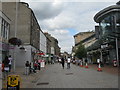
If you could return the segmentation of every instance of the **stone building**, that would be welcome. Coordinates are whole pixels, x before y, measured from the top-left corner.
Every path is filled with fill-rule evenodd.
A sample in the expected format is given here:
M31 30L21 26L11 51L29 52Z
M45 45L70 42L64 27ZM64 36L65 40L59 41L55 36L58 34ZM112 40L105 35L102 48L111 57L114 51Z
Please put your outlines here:
M47 46L46 54L50 55L51 53L51 43L52 41L50 39L50 34L49 34L45 32L44 35L45 33L46 39L46 48Z
M88 31L90 32L81 32L75 35L74 34L75 45L79 43L79 42L92 35L93 34L95 33L92 31Z
M75 46L73 46L72 51L72 58L76 58L74 57L76 50L77 50L79 45L81 44L84 45L84 46L87 51L87 58L89 63L91 63L93 58L89 55L89 46L90 48L92 44L93 45L97 40L95 36L95 32L93 31L89 32L85 32L79 33L74 36L75 42Z
M43 31L40 31L40 51L42 51L45 55L47 52L47 45L46 47L47 43L47 38L45 34L44 35Z
M1 11L0 12L0 63L1 63L3 59L4 61L5 56L8 56L9 50L8 38L9 38L10 24L11 20Z
M49 44L47 44L48 45L50 44L51 47L47 46L48 48L47 49L49 49L49 51L52 51L50 53L51 54L51 58L53 59L54 58L54 59L60 56L60 47L58 46L58 40L51 36L49 33L45 33L45 34L48 39L47 40L49 40ZM48 41L47 42L48 42Z
M86 49L88 47L96 41L95 36L95 32L91 31L92 32L81 32L75 35L74 34L75 46L72 47L72 51L75 52L77 48L80 44L81 42L85 47Z
M40 37L40 30L41 30L37 20L34 13L27 3L21 2L3 2L2 5L2 10L11 20L10 34L8 35L10 36L9 39L14 37L18 38L22 41L22 45L20 47L16 46L14 46L14 49L10 50L10 54L12 54L13 59L14 57L15 65L18 66L24 66L24 65L27 60L31 62L33 62L33 60L37 57L35 56L38 51L39 53L40 39L39 41Z

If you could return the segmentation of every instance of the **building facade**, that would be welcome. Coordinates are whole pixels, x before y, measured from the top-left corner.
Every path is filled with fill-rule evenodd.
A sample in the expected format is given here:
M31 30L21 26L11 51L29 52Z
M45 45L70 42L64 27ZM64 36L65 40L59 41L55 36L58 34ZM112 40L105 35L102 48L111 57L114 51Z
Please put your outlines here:
M91 44L95 42L95 32L91 31L92 32L81 32L75 35L74 36L75 46L72 47L72 51L74 52L78 49L77 48L80 44L81 42L85 47L85 48L89 47Z
M119 38L120 34L120 4L118 3L115 5L113 5L106 8L98 12L94 17L95 22L99 23L99 40L101 40L101 44L100 42L101 47L101 49L100 47L102 53L100 54L102 54L101 59L105 64L107 60L107 63L112 64L113 62L113 60L117 60L119 64L120 56L119 58L120 54L119 52L120 50L120 36Z
M76 58L77 60L77 57L75 57L76 50L77 50L80 44L84 45L84 46L87 51L89 47L97 41L95 36L95 32L93 31L89 32L81 32L75 35L74 36L75 42L75 46L72 47L72 55L71 53L72 58ZM88 55L87 55L88 61L88 62L92 62L92 58ZM86 53L88 54L88 52Z
M40 33L40 50L44 53L46 54L47 52L47 48L46 43L47 45L47 39L45 35L41 30Z
M34 13L27 3L19 2L3 2L2 5L2 10L11 20L10 34L8 35L10 36L9 39L15 37L19 38L20 40L21 38L22 44L20 47L16 46L13 47L15 48L10 49L10 53L14 59L16 67L17 66L24 66L25 62L28 61L32 62L37 58L35 53L39 52L40 40L39 41L40 37L40 30L41 30L37 20L34 14Z
M79 42L92 35L93 34L95 33L92 31L88 32L81 32L75 35L74 34L75 45L79 43Z
M5 56L7 56L9 52L9 46L8 41L10 28L10 24L11 20L1 11L0 12L0 63L1 63L3 59L4 61Z
M45 34L48 39L46 40L48 40L47 43L48 43L47 46L49 48L47 48L50 53L51 57L51 60L55 59L60 56L60 48L58 44L58 40L53 37L48 33L45 33ZM50 48L49 46L50 44Z

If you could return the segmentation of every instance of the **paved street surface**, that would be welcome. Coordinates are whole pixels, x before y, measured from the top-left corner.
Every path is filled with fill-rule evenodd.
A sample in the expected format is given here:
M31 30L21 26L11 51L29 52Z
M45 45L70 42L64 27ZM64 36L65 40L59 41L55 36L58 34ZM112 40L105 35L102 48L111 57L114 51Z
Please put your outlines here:
M89 68L87 69L83 67L81 67L71 64L71 68L70 69L64 68L66 69L62 69L61 64L57 63L58 64L51 65L47 65L45 69L43 69L39 72L39 76L34 80L32 82L32 87L35 88L118 88L118 75L111 74L104 72L97 72L96 70Z
M0 69L0 90L2 89L2 71Z

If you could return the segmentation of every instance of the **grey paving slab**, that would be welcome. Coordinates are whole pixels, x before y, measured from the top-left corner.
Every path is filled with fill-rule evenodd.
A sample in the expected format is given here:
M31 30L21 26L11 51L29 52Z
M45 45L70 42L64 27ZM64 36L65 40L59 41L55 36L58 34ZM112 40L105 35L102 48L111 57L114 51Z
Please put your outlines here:
M48 65L45 69L40 72L39 73L39 77L37 77L36 82L35 84L34 82L34 88L118 88L118 77L119 76L110 74L103 72L98 72L95 70L89 68L87 69L83 67L82 68L78 66L71 64L71 68L70 69L64 68L66 69L62 69L61 64L55 64L51 65ZM46 83L48 84L45 84ZM37 85L38 84L40 85Z
M0 69L0 90L2 89L2 71Z

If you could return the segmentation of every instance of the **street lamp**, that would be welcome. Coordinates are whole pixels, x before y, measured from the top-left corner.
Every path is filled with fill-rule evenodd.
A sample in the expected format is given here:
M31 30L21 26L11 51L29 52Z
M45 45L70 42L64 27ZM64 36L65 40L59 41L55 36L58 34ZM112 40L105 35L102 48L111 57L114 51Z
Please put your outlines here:
M115 37L116 47L116 54L117 64L119 67L119 62L118 49L118 37ZM113 18L114 22L114 26L115 32L117 32L117 28L116 24L117 24L116 20L117 20L115 15L113 16L114 20Z

